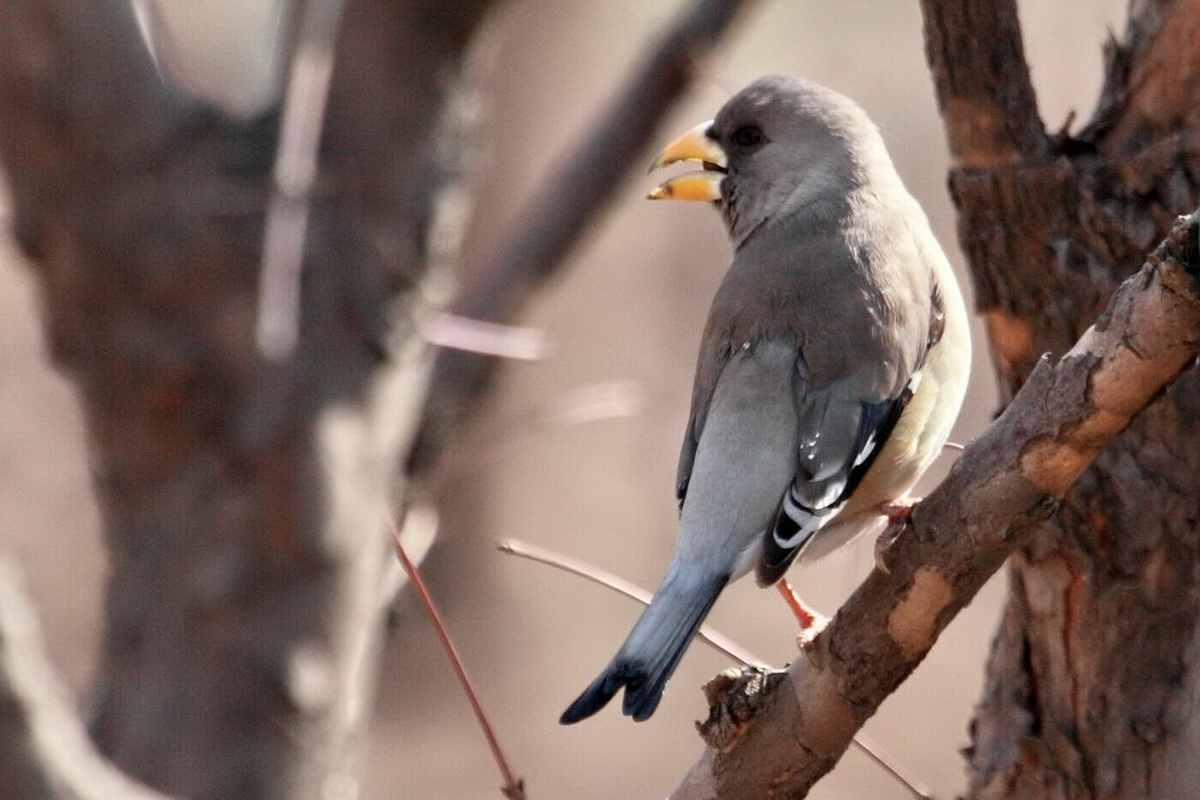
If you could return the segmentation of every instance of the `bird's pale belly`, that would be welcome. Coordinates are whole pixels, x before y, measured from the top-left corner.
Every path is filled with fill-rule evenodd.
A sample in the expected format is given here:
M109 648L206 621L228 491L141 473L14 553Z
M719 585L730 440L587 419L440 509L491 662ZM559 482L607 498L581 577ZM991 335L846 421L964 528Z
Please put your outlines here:
M860 484L838 516L836 522L845 522L855 518L877 515L879 506L904 497L939 454L948 437L956 415L930 413L935 406L958 408L964 392L965 380L955 374L948 383L944 378L944 371L940 369L943 353L934 354L935 361L926 365L925 375L883 448ZM950 343L944 343L943 348L953 347Z

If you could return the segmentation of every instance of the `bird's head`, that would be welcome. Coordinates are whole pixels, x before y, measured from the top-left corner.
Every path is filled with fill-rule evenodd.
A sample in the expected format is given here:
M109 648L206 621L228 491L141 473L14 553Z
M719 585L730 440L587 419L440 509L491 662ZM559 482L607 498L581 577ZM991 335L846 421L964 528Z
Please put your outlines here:
M811 82L778 76L760 78L732 97L710 122L701 123L670 143L651 165L651 170L679 162L699 162L703 167L668 180L651 191L650 198L719 202L735 248L761 227L805 211L836 215L849 194L865 182L869 173L880 163L891 166L878 133L863 111L848 98Z

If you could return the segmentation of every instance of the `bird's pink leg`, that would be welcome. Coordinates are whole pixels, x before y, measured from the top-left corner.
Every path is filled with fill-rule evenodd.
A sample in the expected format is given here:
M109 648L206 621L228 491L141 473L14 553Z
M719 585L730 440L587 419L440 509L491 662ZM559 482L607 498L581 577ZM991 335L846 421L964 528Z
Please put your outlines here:
M776 584L777 589L797 619L802 633L806 631L814 625L818 615L806 606L792 588L785 577Z
M798 621L800 629L796 638L797 647L811 660L812 656L811 645L816 636L829 622L828 618L811 609L803 602L792 588L786 579L782 579L775 585Z

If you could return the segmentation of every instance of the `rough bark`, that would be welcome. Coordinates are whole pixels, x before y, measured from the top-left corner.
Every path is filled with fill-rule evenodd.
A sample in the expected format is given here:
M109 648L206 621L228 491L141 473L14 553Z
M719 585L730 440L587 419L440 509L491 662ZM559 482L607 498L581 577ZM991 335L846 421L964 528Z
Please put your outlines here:
M101 750L128 773L155 787L189 798L285 798L341 796L355 783L353 764L375 669L373 655L382 623L381 584L390 553L382 524L424 397L429 358L415 333L439 197L458 169L459 141L446 133L469 43L488 2L355 0L345 12L309 232L299 350L286 365L264 363L253 348L255 293L277 118L235 123L164 89L138 41L126 2L15 1L0 8L0 149L13 191L17 235L41 279L46 330L54 359L77 385L88 422L96 489L111 558L103 649L94 691L92 732Z
M1098 453L1200 353L1200 258L1196 217L1182 221L1145 266L1114 298L1109 310L1053 368L1045 359L1001 417L964 451L945 481L917 508L910 530L880 548L881 563L785 673L751 674L752 680L720 679L708 688L713 713L701 729L709 748L674 793L673 800L804 797L813 784L837 763L856 731L921 661L942 631L1016 547L1037 534L1043 520L1055 513L1059 500Z
M1196 621L1200 606L1200 549L1195 534L1200 512L1195 488L1200 482L1200 377L1189 371L1087 470L1053 516L1042 523L1012 560L1010 600L989 666L987 687L975 721L969 759L971 798L1173 798L1193 795L1199 779L1192 755L1200 745L1200 720L1192 707L1197 693ZM1107 77L1095 117L1078 133L1041 136L1011 1L969 3L971 14L1008 19L1004 59L983 45L961 2L924 0L928 54L953 155L950 187L959 212L959 235L971 269L1002 385L1010 397L1027 379L1041 353L1061 354L1102 308L1139 253L1164 233L1175 215L1193 210L1200 192L1200 4L1192 0L1152 0L1131 4L1132 16L1124 41L1107 43ZM1018 136L997 156L993 131L1012 129L1011 98L1022 98Z

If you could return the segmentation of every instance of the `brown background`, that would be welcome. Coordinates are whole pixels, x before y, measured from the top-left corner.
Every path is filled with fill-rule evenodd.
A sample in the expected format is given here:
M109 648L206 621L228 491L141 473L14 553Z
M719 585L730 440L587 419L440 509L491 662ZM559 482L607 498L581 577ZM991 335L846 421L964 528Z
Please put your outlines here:
M636 726L612 709L572 729L557 726L557 715L607 661L638 614L638 607L598 587L491 551L494 539L516 537L576 555L652 588L661 576L673 539L675 459L688 404L696 337L729 255L717 216L703 207L641 201L653 180L637 176L599 231L579 248L571 276L541 298L526 322L549 333L556 347L544 362L511 366L493 408L470 440L453 454L449 496L456 500L427 568L506 745L533 798L659 797L665 794L700 751L690 722L705 713L698 686L729 663L702 645L691 648L654 719ZM90 496L83 425L69 383L47 366L36 317L37 289L10 242L0 246L0 548L16 553L42 612L53 660L82 698L97 641L104 564L97 513ZM518 1L510 4L493 31L496 70L488 81L485 164L476 180L477 208L463 263L477 263L519 217L520 203L579 129L590 121L646 41L680 3ZM945 188L947 156L924 62L917 6L885 0L821 0L765 4L736 32L671 130L707 119L731 92L764 72L812 77L857 99L880 126L902 175L931 217L940 240L957 263L952 214ZM499 778L428 627L409 598L403 599L387 654L369 755L366 798L498 797ZM865 733L945 798L963 786L959 756L1003 588L999 578L951 625L926 663L867 726ZM1085 119L1098 92L1101 41L1123 16L1118 0L1062 0L1022 6L1027 49L1043 117L1054 129L1073 107ZM725 592L709 621L774 664L794 657L794 624L779 599L746 581ZM814 566L791 575L811 605L830 614L871 565L871 541L862 541ZM811 796L902 798L905 792L854 751ZM986 346L977 330L975 384L954 436L961 441L975 435L996 409ZM579 391L608 385L634 413L580 423ZM954 457L949 453L927 480L934 481Z

